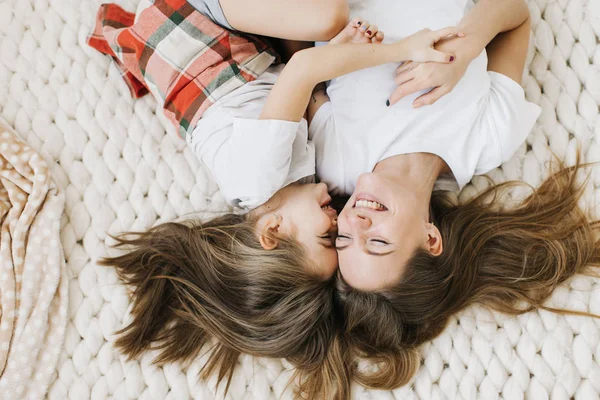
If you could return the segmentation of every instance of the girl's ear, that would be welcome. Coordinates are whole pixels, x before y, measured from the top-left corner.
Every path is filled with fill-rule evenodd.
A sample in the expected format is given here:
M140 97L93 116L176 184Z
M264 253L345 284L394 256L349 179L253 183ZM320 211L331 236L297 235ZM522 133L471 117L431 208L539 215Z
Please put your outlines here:
M427 235L428 235L427 239L426 248L429 253L436 257L442 254L443 250L443 246L442 237L440 232L436 226L431 222L427 228Z
M269 215L265 215L260 218L258 222L259 241L262 247L266 250L274 250L278 245L278 241L277 234L281 225L282 217L274 213Z

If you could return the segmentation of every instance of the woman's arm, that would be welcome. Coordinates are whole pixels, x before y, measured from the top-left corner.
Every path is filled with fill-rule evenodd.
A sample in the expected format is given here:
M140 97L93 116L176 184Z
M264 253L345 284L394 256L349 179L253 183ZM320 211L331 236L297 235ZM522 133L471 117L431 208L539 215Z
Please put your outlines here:
M527 5L524 0L480 0L463 18L459 24L460 29L467 35L468 40L460 45L465 47L458 52L457 56L463 56L472 60L479 55L490 42L500 33L512 30L523 24L529 17L529 10Z
M349 7L346 0L220 0L221 7L227 20L234 29L249 33L285 39L304 41L325 41L330 39L343 29L349 19Z
M458 34L458 28L448 28L435 32L424 30L393 44L339 44L317 47L303 50L295 54L285 67L273 88L261 113L260 119L277 119L297 122L301 120L307 108L313 89L318 83L362 69L392 62L398 62L411 59L421 61L449 62L452 55L437 51L432 48L433 44L445 37Z
M463 18L459 24L460 29L467 35L459 44L454 38L439 43L436 47L440 50L457 54L456 62L451 65L445 65L429 63L420 64L408 63L400 67L397 72L396 81L399 85L389 98L390 104L394 104L407 95L430 88L434 89L416 99L413 103L415 107L432 104L440 98L450 92L462 77L471 61L481 53L489 43L488 52L489 58L495 60L489 64L498 65L497 62L523 64L519 67L522 73L525 58L509 59L501 60L502 57L515 57L523 51L523 44L525 44L525 57L527 51L526 47L528 42L523 42L523 26L529 17L529 10L524 0L480 0ZM513 32L515 28L520 29L519 49L513 54L503 53L508 50L505 45L503 51L499 52L494 39L499 34L506 31L511 40L511 45L516 44ZM510 72L505 75L512 76L515 72Z
M531 20L529 18L515 29L497 35L487 47L488 61L488 71L492 71L500 73L512 79L520 84L522 79L525 64L529 45Z

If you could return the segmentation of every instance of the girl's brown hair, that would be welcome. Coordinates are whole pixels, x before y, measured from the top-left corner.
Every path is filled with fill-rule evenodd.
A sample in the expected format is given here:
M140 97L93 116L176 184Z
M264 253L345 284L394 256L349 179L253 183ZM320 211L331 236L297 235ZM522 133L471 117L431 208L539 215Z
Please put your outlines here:
M490 188L465 204L457 205L444 194L434 193L432 200L432 217L443 238L444 250L438 258L423 250L417 251L407 265L400 281L393 287L376 292L363 292L350 287L338 276L337 289L340 308L344 316L346 337L357 358L361 357L378 363L379 368L369 372L353 371L354 378L364 386L382 389L391 389L407 384L421 363L417 347L439 335L445 329L450 317L471 304L479 303L504 313L516 315L537 309L584 315L591 314L552 309L543 305L556 287L576 273L592 273L591 267L600 266L600 243L596 232L598 224L590 221L578 204L586 184L577 182L579 166L556 172L516 208L500 209L500 193L518 183L506 183Z
M337 338L338 326L333 312L334 280L325 281L315 275L303 248L291 238L278 238L277 249L264 250L258 240L253 219L229 213L203 223L196 221L164 223L144 233L126 233L116 238L118 248L129 248L127 253L101 260L100 265L114 266L121 280L132 287L132 321L119 332L116 347L131 359L153 348L160 352L155 362L159 364L178 361L186 363L198 356L203 346L213 338L217 341L201 374L202 378L217 373L218 383L225 379L227 390L240 353L264 357L286 358L297 369L292 380L299 384L299 393L310 398L347 398L350 373L344 368L346 353L342 342Z

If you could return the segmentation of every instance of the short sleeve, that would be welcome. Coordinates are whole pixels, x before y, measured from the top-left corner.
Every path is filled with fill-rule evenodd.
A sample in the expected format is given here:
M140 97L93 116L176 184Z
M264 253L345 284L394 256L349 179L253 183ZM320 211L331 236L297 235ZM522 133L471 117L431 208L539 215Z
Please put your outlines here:
M330 193L337 195L344 193L344 181L343 160L340 145L337 139L335 120L332 107L331 102L325 102L315 114L309 126L309 137L314 144L316 151L316 156L317 174L320 181L327 184Z
M292 158L293 144L301 123L278 120L265 120L234 118L232 135L218 150L218 154L213 173L215 179L227 201L233 205L248 209L253 209L264 203L285 184Z
M309 127L309 138L316 143L323 140L327 137L327 132L332 132L335 130L332 110L331 103L332 102L328 101L321 105L321 106L314 115Z
M500 73L490 71L490 93L489 100L478 123L477 130L482 134L489 135L491 139L491 145L498 147L500 160L493 165L485 166L480 166L480 170L489 170L510 159L525 140L531 131L541 111L540 107L526 100L523 88L515 81Z
M316 151L317 170L323 170L322 166L328 164L329 159L335 155L330 152L335 151L335 146L332 145L335 140L335 124L332 109L330 101L323 104L317 111L313 117L309 126L309 138L314 144ZM327 154L327 159L325 156Z

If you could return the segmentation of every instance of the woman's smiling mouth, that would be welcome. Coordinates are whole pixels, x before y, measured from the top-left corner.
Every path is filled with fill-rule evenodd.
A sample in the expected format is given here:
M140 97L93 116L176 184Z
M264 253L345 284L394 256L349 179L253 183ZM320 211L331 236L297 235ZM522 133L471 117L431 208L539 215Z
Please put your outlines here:
M377 201L372 200L364 198L357 198L353 207L356 208L366 208L377 211L386 211L387 207L384 205Z

